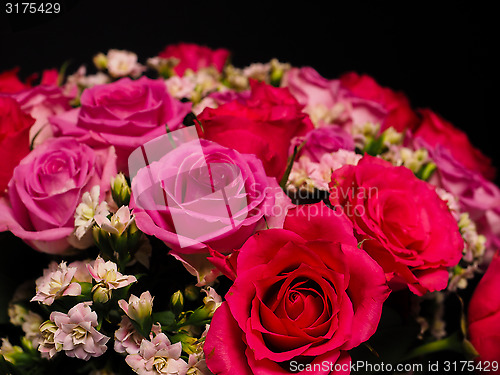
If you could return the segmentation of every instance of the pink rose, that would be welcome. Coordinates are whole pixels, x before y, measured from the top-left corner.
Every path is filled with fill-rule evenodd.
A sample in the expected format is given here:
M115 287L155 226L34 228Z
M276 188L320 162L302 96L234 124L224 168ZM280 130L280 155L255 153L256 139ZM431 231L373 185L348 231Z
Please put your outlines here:
M204 349L207 366L213 373L247 375L289 374L305 369L300 373L308 373L306 366L311 366L314 374L334 374L334 364L349 374L349 355L347 351L359 345L373 335L379 322L383 303L389 294L384 274L379 265L362 250L357 248L357 242L352 233L352 225L345 217L334 212L322 203L300 206L290 211L283 229L272 229L260 231L247 240L238 253L235 282L225 296L226 300L216 311L206 338ZM330 363L328 368L321 367L321 363Z
M495 168L491 165L491 160L471 144L465 132L455 127L449 122L437 114L427 109L423 109L419 111L422 119L414 134L414 138L421 138L432 148L441 145L448 149L453 156L456 159L467 168L473 171L481 173L484 177L490 180L494 179L496 172Z
M265 217L284 216L286 212L274 212L278 199L285 195L274 178L267 177L261 162L253 155L240 153L206 140L195 140L183 144L167 153L162 158L139 170L132 180L132 206L138 228L145 233L159 238L178 253L190 254L204 252L208 252L207 246L222 252L229 252L242 245L247 238L254 233L258 225L264 225Z
M185 71L189 69L195 72L203 68L211 67L215 67L217 71L222 72L224 66L229 56L230 52L225 49L219 49L213 50L205 46L189 43L180 43L178 44L166 46L164 50L159 53L159 57L166 58L174 58L179 59L179 63L175 66L174 71L180 76L184 75Z
M451 155L450 150L440 145L431 147L419 139L415 143L422 146L430 151L431 160L436 164L437 168L429 180L431 184L444 189L458 198L459 205L462 212L467 212L476 225L478 232L486 237L486 246L485 261L489 262L496 248L500 248L500 188L492 182L486 179L478 172L466 168L455 158Z
M405 167L396 167L381 159L367 155L355 166L348 165L333 171L330 186L330 198L331 204L342 209L353 223L355 235L359 241L363 241L362 246L383 268L391 282L391 287L396 288L407 283L410 290L417 295L446 288L448 281L448 268L456 265L461 258L464 245L457 223L444 201L440 199L432 185L415 177L412 171Z
M79 141L96 148L114 146L117 154L118 170L126 172L127 168L128 157L132 151L144 143L165 133L167 124L170 130L174 130L180 127L184 118L191 109L191 103L182 103L169 95L163 81L143 77L137 80L123 78L110 84L98 85L83 91L81 98L81 107L55 116L50 119L53 126L55 136L67 135L76 137Z
M353 137L339 126L335 125L330 125L332 126L317 128L309 132L305 136L293 138L290 150L290 155L292 155L295 147L304 144L297 155L297 158L303 155L307 156L314 162L318 163L323 155L327 153L331 153L341 149L350 151L354 151L355 146Z
M301 104L305 106L305 110L315 122L317 126L323 126L331 124L335 124L349 127L353 124L378 123L384 123L387 112L379 103L354 95L348 90L342 87L340 81L336 79L330 80L323 77L315 70L310 67L303 67L301 68L293 68L286 72L283 79L282 86L287 87L291 93Z
M15 169L11 180L8 186L8 195L0 201L0 231L8 230L34 248L40 251L55 254L62 254L72 247L68 241L74 230L74 216L76 208L80 202L83 194L96 185L100 185L101 200L110 188L110 178L116 174L115 154L113 148L94 150L72 138L66 137L49 139L25 157Z
M251 81L251 94L247 99L241 98L222 105L215 109L206 108L198 117L203 127L203 138L216 142L226 147L233 148L241 153L254 154L261 160L268 175L281 180L287 166L288 155L291 139L296 136L301 136L312 130L313 126L308 116L302 111L302 107L287 89L273 87L262 82Z
M14 169L18 164L22 158L26 156L30 151L29 132L31 127L35 120L30 116L22 111L18 103L12 98L0 96L0 148L3 153L2 167L0 169L0 197L4 195L7 185L11 178Z
M498 361L500 357L500 296L498 292L500 288L500 257L498 253L490 264L475 290L469 303L468 312L468 326L469 338L474 347L479 353L478 361ZM496 374L500 373L497 365L497 371L492 372Z
M388 88L380 86L373 78L367 75L360 75L354 72L350 72L340 76L340 81L343 87L347 89L357 96L380 104L388 113L382 125L382 130L391 127L402 133L405 129L413 129L419 124L419 119L417 115L411 107L408 99L403 93L394 91Z

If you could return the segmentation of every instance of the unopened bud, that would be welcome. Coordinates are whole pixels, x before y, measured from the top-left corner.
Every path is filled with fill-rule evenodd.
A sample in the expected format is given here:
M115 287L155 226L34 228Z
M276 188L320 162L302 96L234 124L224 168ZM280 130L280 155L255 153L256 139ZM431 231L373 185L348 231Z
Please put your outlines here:
M103 70L107 68L107 66L108 60L106 55L102 53L99 53L93 57L93 62L97 69Z
M112 179L111 184L111 190L113 199L117 205L119 207L128 205L130 202L131 190L129 185L123 173L119 173L117 176Z
M170 303L170 307L173 313L177 316L183 311L184 305L184 298L183 293L179 290L178 290L171 296Z

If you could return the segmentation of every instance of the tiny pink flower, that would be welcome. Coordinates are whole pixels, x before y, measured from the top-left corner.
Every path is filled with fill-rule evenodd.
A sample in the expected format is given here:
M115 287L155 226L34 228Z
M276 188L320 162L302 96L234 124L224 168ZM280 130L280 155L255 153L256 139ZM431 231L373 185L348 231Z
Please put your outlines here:
M214 288L213 288L209 286L204 289L201 290L207 294L203 299L204 304L206 309L211 311L211 315L214 315L213 314L222 303L222 297L216 292Z
M62 350L62 343L55 343L54 336L58 329L58 328L51 320L47 320L41 324L39 328L41 339L38 348L41 354L42 358L50 359L58 352Z
M50 306L54 301L54 300L63 296L77 296L81 294L81 285L74 281L74 276L77 271L77 267L68 267L64 261L58 265L53 261L49 266L49 268L45 269L43 275L36 280L36 295L30 301L37 301Z
M140 297L138 297L132 294L129 299L128 303L124 300L118 301L118 304L126 314L129 318L137 322L140 322L147 318L151 316L152 312L152 308L153 298L148 290L142 293Z
M74 275L74 281L78 282L79 283L92 283L92 277L89 272L87 266L89 265L93 265L95 261L96 260L92 260L89 259L81 261L80 260L71 262L68 266L73 267L77 269Z
M67 314L55 311L51 313L50 318L58 328L54 335L54 341L56 344L62 344L62 348L68 357L74 357L84 360L88 360L92 357L97 357L103 354L107 349L106 343L110 339L96 330L95 328L98 324L97 315L90 307L88 302L86 303L79 303L69 310Z
M107 52L107 69L110 75L115 78L129 76L137 77L141 75L145 69L145 67L138 63L138 58L136 54L132 52L123 50L112 49Z
M116 263L109 261L104 261L99 255L93 265L88 264L87 268L92 277L97 283L92 289L95 298L101 302L107 302L111 296L111 290L122 288L138 280L135 277L130 275L123 275L119 272L118 272Z
M139 375L154 375L158 374L181 375L186 375L189 366L185 361L180 358L182 350L182 346L180 342L171 344L167 336L163 333L158 333L151 341L144 339L141 343L139 353L126 356L125 362Z
M123 316L118 328L115 332L114 350L119 353L137 354L139 351L140 345L144 337L134 329L133 325L129 318L125 316Z
M111 220L104 214L98 214L94 216L94 221L98 224L100 228L109 233L117 235L121 235L134 221L135 219L133 215L131 215L130 210L128 206L123 206L118 209L118 211L112 215Z
M123 316L118 328L115 332L114 350L119 353L135 354L139 353L140 345L144 337L140 333L136 331L131 321L127 316ZM159 334L161 331L161 327L158 325L152 325L152 334Z
M212 374L208 368L204 357L203 352L200 354L191 354L189 355L188 364L189 367L186 374L189 375L208 375Z

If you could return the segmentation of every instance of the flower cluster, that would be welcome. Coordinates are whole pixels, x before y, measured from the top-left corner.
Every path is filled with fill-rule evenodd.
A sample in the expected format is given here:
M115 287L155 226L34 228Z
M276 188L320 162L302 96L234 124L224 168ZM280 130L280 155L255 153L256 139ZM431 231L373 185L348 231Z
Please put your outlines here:
M29 280L15 290L6 309L12 328L0 347L0 369L8 373L74 373L72 357L85 362L82 372L96 373L264 375L297 373L332 374L356 360L398 362L424 359L435 350L450 349L467 358L495 361L500 356L498 299L487 300L500 280L496 272L500 242L500 190L493 181L496 171L490 160L471 144L466 134L430 109L414 109L406 95L380 85L371 77L353 72L328 80L311 67L297 67L275 60L239 68L229 62L230 51L185 43L171 45L142 63L134 52L112 49L93 58L97 74L88 74L84 65L71 74L46 70L38 84L21 82L15 69L0 74L0 145L6 153L0 175L0 231L21 241L46 259L33 283ZM449 302L462 301L461 310L455 308L456 321L469 321L470 332L462 325L448 325L443 316ZM485 274L471 300L471 292L485 270Z

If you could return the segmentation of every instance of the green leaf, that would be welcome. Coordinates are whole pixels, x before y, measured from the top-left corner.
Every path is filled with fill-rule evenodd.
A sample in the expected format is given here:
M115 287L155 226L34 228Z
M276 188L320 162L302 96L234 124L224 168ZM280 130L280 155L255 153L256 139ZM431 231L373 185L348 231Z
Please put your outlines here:
M165 311L153 313L152 318L154 322L159 322L162 327L163 328L169 331L174 330L177 328L176 318L174 313L172 311L166 310L168 311Z
M295 160L297 155L306 143L306 140L299 145L294 147L294 151L292 155L288 158L288 162L287 167L283 176L280 182L280 186L285 192L286 188L286 185L293 166L293 164Z

